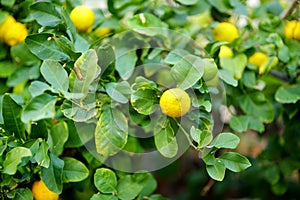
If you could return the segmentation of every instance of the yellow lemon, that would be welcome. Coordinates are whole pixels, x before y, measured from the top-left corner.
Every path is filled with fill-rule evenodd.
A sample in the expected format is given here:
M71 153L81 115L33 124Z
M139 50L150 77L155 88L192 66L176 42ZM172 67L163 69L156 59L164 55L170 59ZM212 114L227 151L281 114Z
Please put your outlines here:
M212 79L217 75L218 69L218 68L213 59L203 59L204 65L204 70L203 79L206 81L208 81Z
M228 22L220 22L213 30L213 38L218 41L224 41L231 42L238 37L238 30L235 25Z
M249 63L254 65L258 67L259 69L259 74L261 74L265 72L268 62L268 58L267 55L261 52L257 52L255 53L251 56L249 57L248 61Z
M10 15L6 17L4 21L0 24L0 41L4 41L4 35L5 33L13 23L17 22L16 21L13 16L10 16Z
M166 90L162 95L159 103L162 110L162 112L171 117L180 117L184 115L188 112L190 108L191 102L189 95L183 90L179 88L171 88L173 89Z
M227 46L223 45L220 47L220 51L218 56L221 58L222 57L232 58L233 56L233 51Z
M50 191L42 180L38 181L35 181L33 184L32 189L32 193L35 200L57 200L59 199L59 195L58 194L51 191Z
M285 37L289 39L293 39L300 40L300 22L295 20L291 20L293 21L289 21L285 24L284 31Z
M78 6L73 9L70 14L70 18L73 23L78 31L81 32L86 32L90 31L93 25L95 20L95 16L93 10L85 6L81 5L82 6Z
M111 29L106 27L101 27L103 28L97 28L94 33L95 33L96 36L101 37L107 34L111 31Z
M15 22L14 24L13 22L5 32L4 37L4 42L9 45L12 46L13 46L19 43L24 41L27 36L27 29L25 25L19 22Z

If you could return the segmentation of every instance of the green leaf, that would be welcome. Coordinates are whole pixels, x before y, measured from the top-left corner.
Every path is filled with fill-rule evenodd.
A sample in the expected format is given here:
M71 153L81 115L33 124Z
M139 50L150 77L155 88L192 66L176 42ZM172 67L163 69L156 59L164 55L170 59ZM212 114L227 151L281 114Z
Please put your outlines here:
M211 143L210 142L210 146L214 146L218 148L228 148L232 149L236 148L240 141L239 137L232 133L224 132L226 133L221 133L215 137Z
M279 165L270 165L272 166L268 166L264 171L264 176L267 181L271 184L273 185L277 183L280 179L280 170L278 166Z
M218 72L218 76L226 83L235 87L238 85L238 81L234 79L234 77L228 70L224 69L219 69Z
M178 150L178 146L176 138L174 135L174 131L168 119L164 119L162 122L158 122L158 123L154 130L154 137L155 145L157 149L164 157L171 158L175 156L176 156Z
M197 0L175 0L178 2L184 5L189 5L187 6L192 5L193 5L197 3L199 1Z
M246 87L250 88L254 88L256 85L256 81L255 72L251 71L245 71L242 76L242 80Z
M1 0L1 3L2 5L10 8L15 4L15 0Z
M154 192L156 190L157 184L156 180L150 172L144 172L146 173L141 173L140 175L141 177L139 178L143 180L139 182L141 183L140 184L144 185L143 186L143 187L142 191L141 191L139 196L141 197L148 196Z
M126 80L129 79L132 74L134 70L134 68L138 59L138 58L135 51L133 50L128 50L128 52L123 53L125 54L117 55L116 60L115 67L122 79Z
M53 34L45 33L39 33L37 34L33 34L28 36L25 40L25 42L32 53L38 57L39 59L44 60L49 59L59 61L66 61L70 59L70 57L65 53L62 50L56 43L53 38L54 36Z
M42 94L40 95L35 97L30 100L30 101L25 107L22 114L21 118L24 123L28 123L30 121L37 121L41 119L49 118L54 117L55 113L55 111L56 97L48 94Z
M50 83L54 90L62 92L62 93L67 92L69 84L69 82L68 75L66 71L60 63L54 60L44 60L40 69L41 73L47 82Z
M81 55L76 61L73 69L75 72L77 77L74 83L74 87L69 89L71 89L74 93L82 93L86 96L88 93L91 85L94 81L99 75L102 69L98 66L97 61L98 63L98 58L95 50L91 49Z
M31 83L29 87L29 91L32 97L34 97L38 96L42 94L46 91L48 91L46 90L52 91L52 89L49 85L44 82L40 81L35 81L31 82Z
M82 181L83 180L87 178L89 174L89 171L87 167L81 162L73 158L69 157L65 157L61 159L63 159L64 163L62 178L63 183L76 182Z
M276 101L283 104L291 103L295 103L300 100L300 84L293 84L295 85L283 86L282 86L276 91L275 96Z
M14 199L15 200L33 200L33 196L31 190L28 188L18 188L16 189L16 193Z
M90 200L118 200L118 197L113 195L99 194L94 194L91 198Z
M234 130L239 132L243 132L247 130L248 129L249 121L249 116L232 116L229 122L230 127Z
M16 67L12 62L8 61L1 61L0 64L0 78L7 78L11 76L17 68Z
M181 60L186 56L190 54L188 51L181 49L176 49L172 51L166 56L165 60L164 58L165 63L169 64L173 64L173 65L180 61Z
M184 89L184 90L189 88L195 84L203 76L204 70L204 63L201 58L193 55L187 55L173 66L170 72L174 79L177 83L179 88Z
M38 165L42 166L43 167L48 168L50 164L50 159L48 155L49 146L47 142L46 141L42 141L40 145L38 150L34 156L35 161L39 164Z
M219 158L225 165L227 169L228 169L234 172L240 172L246 169L251 166L251 164L247 158L235 152L227 152L223 154L219 157Z
M196 129L193 125L190 130L191 137L192 137L194 141L198 143L198 147L201 148L202 148L208 145L212 140L213 139L212 132L207 130L204 130Z
M105 88L106 87L107 94L113 99L118 102L123 103L123 104L128 102L129 97L130 99L131 92L131 88L128 82L126 81L121 81L123 82L114 83L116 82L111 82L107 84L106 84Z
M248 120L249 118L249 121L248 128L259 132L262 133L265 129L263 122L262 122L254 116L249 116Z
M20 139L25 139L25 126L22 122L21 120L21 116L22 108L13 100L9 94L5 94L3 97L2 104L2 111L3 119L5 126L6 129L13 134L15 134L16 137Z
M138 113L146 115L149 115L153 113L159 108L159 104L158 91L154 89L150 88L141 88L139 89L134 91L132 95L131 96L131 103L133 107Z
M23 158L32 156L30 149L23 147L15 147L6 154L6 157L3 163L3 168L2 173L13 175L17 172L17 168L20 163L21 163Z
M237 98L241 107L244 112L251 116L255 117L264 122L272 122L274 118L274 110L272 104L267 100L263 94L264 93L257 92L255 93L246 94Z
M41 177L43 181L48 188L50 190L56 193L60 194L62 191L62 178L64 163L65 162L56 156L57 155L51 154L50 157L50 164L48 168L44 168L44 166L41 170Z
M94 175L94 184L98 190L102 193L109 194L118 192L117 191L117 179L115 174L112 170L105 168L100 168L98 169L97 169Z
M221 181L224 179L226 168L223 162L219 161L221 162L217 162L213 165L206 165L206 169L210 177L214 179L214 180Z
M163 22L157 17L156 16L149 13L139 13L141 14L137 14L127 19L127 25L132 29L137 32L150 36L161 34L163 29L160 28L167 28L167 25Z
M224 57L220 58L220 63L221 67L227 70L232 74L234 75L234 76L237 80L241 79L242 75L247 64L247 56L244 54L239 54L232 58L228 58Z
M18 44L11 47L11 55L14 62L15 63L19 66L30 66L38 64L39 65L41 61L33 54L32 54L27 45L23 42L19 43Z
M40 25L45 26L53 26L59 23L61 20L60 14L57 11L54 5L54 4L46 2L40 2L33 4L30 8L30 13L32 16Z
M98 153L104 156L110 156L115 154L121 150L125 145L127 141L128 133L128 126L127 121L123 113L116 109L112 108L109 105L104 107L100 116L100 118L97 124L95 132L95 138L96 148Z
M133 175L125 175L120 178L118 182L117 189L118 193L117 194L120 200L131 200L135 198L141 191L143 187L134 177Z
M40 74L39 69L39 64L36 64L30 67L20 67L16 69L12 75L8 78L7 82L7 86L12 87L18 84L19 83L23 82L28 80L35 79L39 78Z
M68 127L66 123L67 122L62 121L54 125L51 129L51 137L53 145L51 149L51 152L56 155L59 156L63 151L65 142L67 141L68 137Z

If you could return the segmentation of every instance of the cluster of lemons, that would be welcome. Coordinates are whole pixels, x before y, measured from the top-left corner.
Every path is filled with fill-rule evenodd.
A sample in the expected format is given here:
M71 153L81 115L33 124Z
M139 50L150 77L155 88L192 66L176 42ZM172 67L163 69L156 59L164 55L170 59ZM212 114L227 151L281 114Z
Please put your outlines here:
M13 46L23 41L24 41L27 36L27 29L25 25L23 23L16 21L14 17L10 15L8 15L0 24L0 42L3 42L10 46Z
M90 32L92 31L95 20L95 15L92 9L83 5L79 5L81 6L78 6L73 9L70 14L70 18L76 28L78 32ZM111 31L111 29L107 27L98 27L94 32L95 35L99 37L101 37L107 34Z

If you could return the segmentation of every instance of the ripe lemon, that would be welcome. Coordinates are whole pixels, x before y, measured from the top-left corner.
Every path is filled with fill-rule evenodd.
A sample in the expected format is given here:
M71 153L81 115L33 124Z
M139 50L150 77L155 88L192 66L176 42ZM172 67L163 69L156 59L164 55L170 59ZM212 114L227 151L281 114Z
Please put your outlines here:
M4 21L0 24L0 41L4 41L4 36L5 32L9 29L10 26L16 22L16 21L13 16L10 16L10 15L6 17Z
M268 57L266 56L267 55L261 52L256 52L251 56L249 58L249 63L254 65L258 67L259 67L266 64L268 60Z
M300 22L295 20L291 20L293 21L289 21L285 24L284 31L285 37L289 39L293 39L300 40Z
M217 74L218 70L217 66L214 61L213 59L203 59L204 63L204 70L203 79L206 81L208 81L214 78Z
M213 30L213 38L218 41L224 41L231 42L238 37L238 30L235 25L232 24L228 22L220 22Z
M101 27L103 28L97 28L94 33L96 33L94 34L98 37L101 37L107 34L111 31L111 29L106 27Z
M173 89L166 90L162 95L159 103L162 110L162 112L171 117L180 117L184 115L189 111L191 102L189 95L183 90L179 88L171 88Z
M95 16L93 10L85 6L81 5L82 6L78 6L73 9L70 14L70 18L73 23L78 31L81 32L86 32L90 31L93 25L95 20Z
M32 189L32 193L35 200L57 200L59 199L59 195L49 190L45 184L42 180L38 181L35 181L33 184Z
M13 46L19 43L24 41L27 36L27 29L25 25L19 22L14 22L16 23L12 23L5 32L4 35L4 42L10 46Z
M232 58L233 56L233 51L227 46L223 45L220 47L220 51L218 56L221 58L223 57L224 59L224 57L228 58Z

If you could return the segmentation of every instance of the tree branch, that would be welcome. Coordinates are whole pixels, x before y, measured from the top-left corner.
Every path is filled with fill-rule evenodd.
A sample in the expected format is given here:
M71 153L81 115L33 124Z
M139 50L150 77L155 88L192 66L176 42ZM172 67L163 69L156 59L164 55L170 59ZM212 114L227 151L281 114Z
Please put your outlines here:
M280 14L280 18L282 19L286 19L293 11L297 6L298 2L299 4L298 0L292 0L287 8Z

